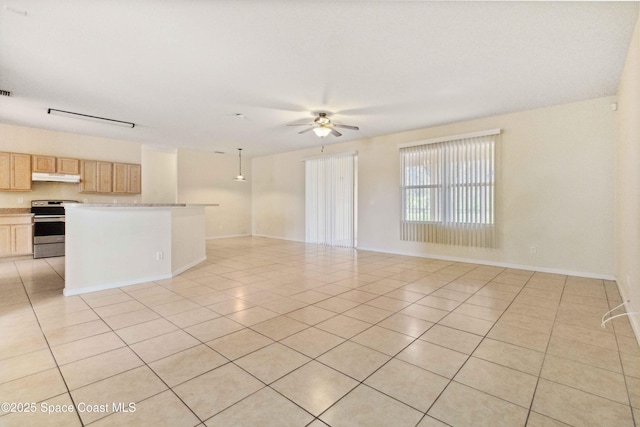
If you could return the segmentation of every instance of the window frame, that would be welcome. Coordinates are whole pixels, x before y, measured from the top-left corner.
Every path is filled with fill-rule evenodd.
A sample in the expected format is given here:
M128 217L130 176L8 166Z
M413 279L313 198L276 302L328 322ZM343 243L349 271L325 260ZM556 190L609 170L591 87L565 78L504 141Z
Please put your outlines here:
M492 169L487 170L489 179L479 180L471 182L460 182L460 178L448 180L444 180L445 173L452 177L460 175L459 164L472 160L464 157L448 156L444 147L436 154L424 155L431 160L435 159L437 164L432 166L437 176L434 183L429 184L424 180L420 183L407 183L407 168L412 166L406 164L409 153L403 153L401 148L434 145L434 149L443 147L445 144L467 139L501 134L501 129L490 130L434 139L399 145L401 165L400 169L401 193L401 222L407 224L431 224L439 226L454 225L464 225L472 227L494 227L496 222L495 215L495 196L497 163L496 158L496 142L495 138L491 141ZM421 216L420 212L411 214L409 209L417 210L421 208L410 208L408 193L413 190L431 191L436 193L435 201L430 198L427 203L431 212L427 212L424 216L435 219L413 219ZM459 203L476 202L477 199L483 207L487 203L491 203L488 216L482 209L467 210L464 215L455 215L453 211ZM450 201L451 196L458 193L451 191L453 187L470 189L463 193L470 195L464 200ZM471 197L472 189L477 189L486 188L485 197ZM429 176L433 178L431 174L423 174L417 173L413 176ZM430 148L424 148L426 153ZM426 163L421 167L427 167Z

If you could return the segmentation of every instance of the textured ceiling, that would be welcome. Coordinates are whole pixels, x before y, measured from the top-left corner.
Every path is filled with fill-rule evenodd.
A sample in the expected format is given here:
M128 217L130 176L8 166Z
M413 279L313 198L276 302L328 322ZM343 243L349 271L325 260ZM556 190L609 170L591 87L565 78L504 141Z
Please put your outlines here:
M13 97L0 97L0 122L135 141L145 144L233 152L239 146L248 157L398 132L474 118L615 94L638 11L638 2L505 2L331 1L79 0L5 0L0 11L0 89L12 91ZM359 126L361 131L344 130L343 137L320 139L311 132L297 135L301 129L284 125L310 122L317 111L331 112L334 122ZM136 123L133 130L46 114L49 107Z

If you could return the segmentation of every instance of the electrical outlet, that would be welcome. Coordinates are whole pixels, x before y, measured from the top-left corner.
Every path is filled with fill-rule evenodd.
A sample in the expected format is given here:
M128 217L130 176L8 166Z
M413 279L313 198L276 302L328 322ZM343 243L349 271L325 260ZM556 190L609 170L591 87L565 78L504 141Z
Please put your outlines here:
M88 201L88 198L83 198L83 203L88 203L89 199Z
M158 251L156 254L156 260L160 261L163 260L164 256L163 251Z
M530 254L537 254L537 247L533 246L531 247L530 248Z
M22 204L23 202L24 204L24 197L18 197L18 203Z

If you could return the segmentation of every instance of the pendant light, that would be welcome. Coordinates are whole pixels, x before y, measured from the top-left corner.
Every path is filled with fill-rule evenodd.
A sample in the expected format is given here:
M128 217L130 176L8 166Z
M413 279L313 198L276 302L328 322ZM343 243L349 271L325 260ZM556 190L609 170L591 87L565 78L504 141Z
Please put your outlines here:
M238 148L239 154L239 172L238 176L235 177L235 181L239 181L243 182L247 180L245 178L242 174L242 160L241 156L242 148Z

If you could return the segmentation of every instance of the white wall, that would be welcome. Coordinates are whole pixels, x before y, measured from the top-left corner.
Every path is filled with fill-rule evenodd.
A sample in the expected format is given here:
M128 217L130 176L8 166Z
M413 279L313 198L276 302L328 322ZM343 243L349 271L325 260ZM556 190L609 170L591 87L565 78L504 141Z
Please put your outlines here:
M616 157L616 277L623 298L631 301L627 305L627 311L640 313L640 151L640 15L633 34L618 90L617 134ZM631 316L630 319L638 339L640 342L640 321L637 316Z
M171 209L135 208L112 208L68 207L66 211L65 274L65 295L71 295L166 278L171 277L172 268ZM158 251L163 254L160 260L156 256Z
M171 271L174 276L190 268L206 259L205 222L204 207L191 207L175 208L171 210L172 221L171 222L171 240L172 244L171 253Z
M606 97L587 101L457 123L363 140L326 146L326 154L358 150L358 201L358 247L365 249L414 255L453 258L612 278L614 273L614 168L615 114L610 107L616 98ZM398 144L495 128L503 128L499 149L501 160L500 182L497 192L498 237L499 249L470 248L399 241L400 205ZM256 158L252 161L253 185L252 225L254 234L304 241L304 165L301 158L320 154L320 149L305 150ZM532 246L537 247L537 254L529 253Z
M177 149L165 150L146 146L142 146L141 152L142 172L142 203L176 203L177 199Z
M178 149L177 188L178 202L192 204L219 204L220 206L206 208L206 237L210 238L251 234L251 160L243 157L243 174L247 178L247 182L238 182L233 180L238 173L238 157L230 154L223 155L210 152Z
M69 206L66 211L65 296L169 278L205 260L206 256L204 233L204 207L105 207L79 204Z
M304 241L305 237L304 206L304 182L305 178L304 163L299 159L309 155L309 151L295 151L271 156L254 158L252 162L252 229L254 235Z
M47 155L61 157L129 163L141 163L141 148L139 143L109 139L77 134L4 124L0 124L0 151ZM26 192L0 192L0 207L30 208L30 200L43 199L86 200L93 203L110 202L116 199L120 202L127 202L140 201L141 195L129 195L115 194L103 195L83 193L78 192L79 184L41 182L34 182L32 186L32 191ZM24 200L19 203L19 197Z

